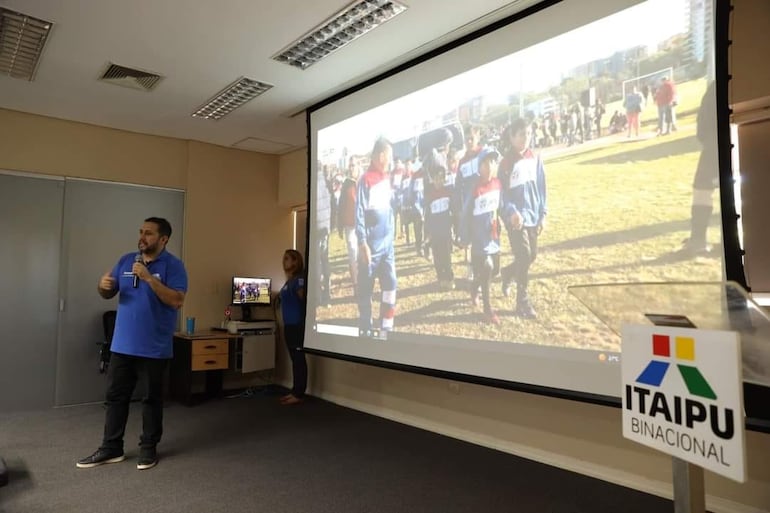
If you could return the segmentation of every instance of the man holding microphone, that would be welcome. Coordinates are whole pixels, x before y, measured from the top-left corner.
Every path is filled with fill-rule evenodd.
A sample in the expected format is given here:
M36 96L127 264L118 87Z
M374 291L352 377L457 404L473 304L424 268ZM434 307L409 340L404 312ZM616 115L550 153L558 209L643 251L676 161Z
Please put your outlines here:
M137 466L140 470L154 467L158 461L156 446L162 436L163 396L163 377L166 365L173 355L173 336L177 323L177 311L182 306L187 288L187 273L181 260L165 250L172 231L169 222L164 218L152 217L145 220L139 232L138 253L124 254L112 270L101 277L97 292L107 300L119 294L117 317L111 347L111 354L105 403L106 415L102 444L92 455L77 461L77 468L89 468L108 463L116 463L124 460L123 440L131 396L138 380L142 380L146 388L142 401L143 429Z

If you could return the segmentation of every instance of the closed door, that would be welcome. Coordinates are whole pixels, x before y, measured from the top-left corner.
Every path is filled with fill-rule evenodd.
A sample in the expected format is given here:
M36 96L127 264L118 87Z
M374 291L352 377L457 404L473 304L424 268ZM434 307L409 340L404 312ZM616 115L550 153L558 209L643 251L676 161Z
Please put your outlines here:
M76 404L103 400L105 388L105 376L99 373L99 343L104 340L101 317L105 311L117 308L117 298L105 301L96 291L99 277L112 268L123 254L137 251L138 233L144 219L155 216L169 219L173 232L166 249L181 258L183 223L184 195L181 191L110 183L68 179L66 183L64 215L64 230L62 268L63 311L61 315L56 374L56 405Z
M0 411L35 409L53 406L54 396L59 288L59 269L64 182L60 179L50 179L4 174L0 174L0 277L0 382Z

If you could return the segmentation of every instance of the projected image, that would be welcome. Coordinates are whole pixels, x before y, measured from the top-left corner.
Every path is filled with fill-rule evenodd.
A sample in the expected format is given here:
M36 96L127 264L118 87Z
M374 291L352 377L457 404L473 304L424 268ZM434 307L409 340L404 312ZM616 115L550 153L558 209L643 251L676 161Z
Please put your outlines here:
M233 291L232 304L270 304L270 288L271 278L241 277L233 277L232 284Z
M723 273L718 188L716 125L711 15L701 3L684 0L646 2L453 77L324 128L318 131L316 150L316 235L319 302L314 311L319 333L417 341L432 336L588 349L610 353L619 351L619 339L567 292L571 285L636 281L718 281Z

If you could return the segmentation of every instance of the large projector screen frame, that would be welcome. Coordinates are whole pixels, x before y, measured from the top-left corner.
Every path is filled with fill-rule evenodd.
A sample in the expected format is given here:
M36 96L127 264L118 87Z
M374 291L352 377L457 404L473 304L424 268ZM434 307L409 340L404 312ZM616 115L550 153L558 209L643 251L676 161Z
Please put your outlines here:
M728 91L729 4L715 1L714 15L715 35L714 41L715 73L717 112L717 129L721 217L725 278L747 287L743 266L733 185L729 120ZM419 366L312 348L305 348L306 353L357 363L446 379L601 405L619 407L621 403L619 396L615 396L581 392L521 382L503 380ZM395 67L336 94L308 108L306 118L308 133L308 198L311 212L313 201L312 191L315 178L313 171L314 151L312 134L311 117L313 113L337 101L432 59L563 2L565 0L545 0ZM770 432L770 421L748 417L747 424L751 429ZM312 262L314 248L308 235L308 262ZM311 233L313 218L309 214L307 234Z

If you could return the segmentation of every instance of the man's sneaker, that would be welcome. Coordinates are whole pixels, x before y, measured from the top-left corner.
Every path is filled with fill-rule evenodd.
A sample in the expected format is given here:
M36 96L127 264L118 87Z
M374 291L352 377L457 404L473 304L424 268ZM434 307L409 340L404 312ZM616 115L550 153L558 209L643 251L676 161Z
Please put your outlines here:
M125 458L124 451L117 449L109 449L99 448L91 455L76 462L76 466L79 468L90 468L104 464L122 462Z
M158 459L156 450L153 446L152 448L140 448L139 457L137 463L137 469L142 470L149 469L157 465Z

